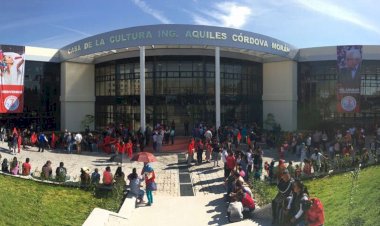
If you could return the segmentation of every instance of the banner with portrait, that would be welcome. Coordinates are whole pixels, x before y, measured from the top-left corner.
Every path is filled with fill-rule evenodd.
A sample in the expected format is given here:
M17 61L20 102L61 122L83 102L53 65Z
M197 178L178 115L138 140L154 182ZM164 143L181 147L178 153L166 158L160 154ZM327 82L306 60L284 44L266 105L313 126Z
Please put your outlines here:
M360 112L360 94L361 80L362 72L361 74L362 51L362 46L355 45L357 46L337 46L337 67L338 71L337 86L337 112Z
M23 94L24 90L24 82L25 60L25 46L0 45L0 113L23 113L23 102L24 98Z

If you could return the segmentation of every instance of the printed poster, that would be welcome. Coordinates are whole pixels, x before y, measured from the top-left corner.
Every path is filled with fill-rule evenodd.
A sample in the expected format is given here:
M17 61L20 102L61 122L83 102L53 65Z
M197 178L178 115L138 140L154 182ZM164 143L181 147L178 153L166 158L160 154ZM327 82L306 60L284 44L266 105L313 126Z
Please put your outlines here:
M25 46L20 46L0 45L0 113L23 113L23 104L24 98L23 94L24 88L25 56Z
M337 66L338 70L337 93L337 112L360 112L360 94L361 80L362 72L361 74L362 52L362 46L337 46Z

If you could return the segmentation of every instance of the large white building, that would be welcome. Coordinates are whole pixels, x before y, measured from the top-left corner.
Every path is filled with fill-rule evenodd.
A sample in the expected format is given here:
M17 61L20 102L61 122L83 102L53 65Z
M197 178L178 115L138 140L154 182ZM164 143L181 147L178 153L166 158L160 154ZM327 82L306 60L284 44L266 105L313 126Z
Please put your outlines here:
M88 115L94 115L96 128L105 127L110 123L122 123L130 125L137 129L141 126L175 122L179 132L183 131L184 123L188 122L191 126L197 122L204 121L217 126L234 122L249 124L255 122L262 125L268 113L273 114L283 130L291 130L313 128L319 125L336 123L374 125L377 121L380 110L380 46L356 46L347 48L358 48L362 56L360 67L360 92L354 102L359 108L342 111L337 105L346 106L337 95L337 81L339 73L337 46L300 49L282 41L266 36L246 31L220 27L189 25L152 25L117 30L89 37L66 46L58 50L25 46L25 106L23 114L3 114L1 121L20 125L20 117L23 124L33 123L41 124L44 129L57 129L82 130L81 121Z

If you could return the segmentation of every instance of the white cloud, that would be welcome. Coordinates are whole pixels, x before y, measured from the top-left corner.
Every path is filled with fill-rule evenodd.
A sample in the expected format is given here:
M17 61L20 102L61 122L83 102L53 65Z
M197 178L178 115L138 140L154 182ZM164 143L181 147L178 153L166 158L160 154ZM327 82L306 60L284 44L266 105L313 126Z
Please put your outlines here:
M163 15L162 14L162 13L150 7L147 3L142 0L132 0L133 3L137 6L144 12L152 16L158 20L162 23L167 24L171 23L171 21Z
M294 0L300 5L305 8L331 17L339 20L347 22L360 27L367 30L375 32L380 34L380 29L371 22L357 13L344 7L340 4L339 6L334 4L329 1L314 1L298 0Z
M195 13L191 13L193 18L194 23L198 24L207 25L211 25L228 27L239 28L243 27L248 21L249 17L252 13L251 9L248 7L235 2L220 2L222 3L217 3L213 5L211 11L202 11L202 15Z

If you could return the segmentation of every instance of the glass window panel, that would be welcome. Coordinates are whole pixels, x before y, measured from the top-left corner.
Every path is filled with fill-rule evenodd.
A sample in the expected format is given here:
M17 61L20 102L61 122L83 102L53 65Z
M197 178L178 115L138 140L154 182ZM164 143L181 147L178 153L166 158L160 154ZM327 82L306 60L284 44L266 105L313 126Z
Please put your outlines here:
M215 70L215 64L211 63L206 63L206 71L214 72Z
M192 62L182 61L179 65L181 73L183 71L192 71Z
M179 63L174 61L171 61L167 62L167 71L179 71Z

